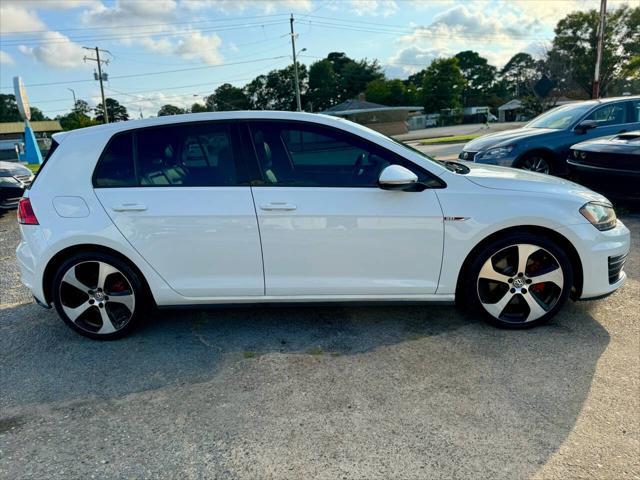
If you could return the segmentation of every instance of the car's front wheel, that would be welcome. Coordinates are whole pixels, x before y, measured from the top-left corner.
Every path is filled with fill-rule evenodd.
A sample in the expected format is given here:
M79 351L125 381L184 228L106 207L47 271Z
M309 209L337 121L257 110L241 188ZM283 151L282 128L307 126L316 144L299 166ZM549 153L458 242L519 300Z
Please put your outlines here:
M61 318L74 330L84 336L95 339L113 339L122 337L129 333L138 323L139 312L144 304L144 291L139 276L123 261L116 256L97 252L95 253L81 253L73 256L62 263L54 276L52 288L53 303Z
M546 174L553 174L554 172L553 163L547 156L540 153L535 152L526 155L518 162L517 166L521 169L528 170L534 172Z
M467 301L472 307L485 313L490 322L499 326L511 328L529 327L546 322L560 310L569 296L573 280L571 263L567 255L558 245L544 237L528 234L516 234L492 242L484 247L471 263L466 284L466 293Z

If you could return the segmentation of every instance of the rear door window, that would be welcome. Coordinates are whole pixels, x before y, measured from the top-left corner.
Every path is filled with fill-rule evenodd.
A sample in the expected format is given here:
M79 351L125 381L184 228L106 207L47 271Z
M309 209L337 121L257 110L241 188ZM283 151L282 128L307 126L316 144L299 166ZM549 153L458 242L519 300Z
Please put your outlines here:
M143 129L136 133L138 174L140 186L233 186L238 184L236 161L233 153L231 132L227 124L212 123Z
M598 126L618 125L626 123L626 107L625 103L621 102L619 103L614 103L603 106L599 108L586 117L585 120L593 120L597 122Z
M242 184L238 177L243 177L246 185L246 174L240 175L237 160L234 154L232 125L216 122L211 123L183 124L141 129L115 135L104 150L94 175L94 186L105 188L123 187L204 186L233 186Z

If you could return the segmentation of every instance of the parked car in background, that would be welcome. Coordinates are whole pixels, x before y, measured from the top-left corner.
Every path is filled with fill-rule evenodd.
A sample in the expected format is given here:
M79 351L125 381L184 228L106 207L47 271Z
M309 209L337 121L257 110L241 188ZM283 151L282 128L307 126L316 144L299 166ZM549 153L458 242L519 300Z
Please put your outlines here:
M573 178L598 190L640 199L640 130L586 141L572 146L567 160Z
M513 167L548 174L565 175L569 172L566 160L571 146L582 141L598 137L608 136L640 129L640 96L633 96L584 101L557 107L537 117L521 128L489 134L468 142L459 155L459 159L478 163Z
M16 207L25 190L31 183L34 177L30 169L18 163L4 161L0 161L0 210L10 209Z
M23 281L41 305L54 306L64 321L79 333L97 339L125 336L145 314L149 306L375 301L459 303L483 313L496 325L516 328L537 325L554 316L568 299L590 299L612 293L626 281L622 268L630 245L629 233L605 197L573 183L555 177L490 166L437 161L371 129L333 117L294 112L238 111L171 116L108 124L54 135L52 151L18 207L22 241L16 251Z

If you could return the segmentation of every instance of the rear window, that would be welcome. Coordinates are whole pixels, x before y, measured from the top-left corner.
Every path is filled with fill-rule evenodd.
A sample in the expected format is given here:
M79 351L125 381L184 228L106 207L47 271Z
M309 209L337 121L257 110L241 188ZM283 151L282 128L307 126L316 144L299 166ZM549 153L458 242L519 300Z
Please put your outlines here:
M146 128L119 134L113 137L103 152L94 174L94 186L99 188L184 186L185 187L208 186L234 186L242 183L238 176L246 177L246 173L238 172L238 165L232 147L232 135L230 125L218 122L211 122Z
M134 166L133 147L132 133L124 133L114 136L109 143L102 155L95 173L95 187L129 187L136 186L136 178Z

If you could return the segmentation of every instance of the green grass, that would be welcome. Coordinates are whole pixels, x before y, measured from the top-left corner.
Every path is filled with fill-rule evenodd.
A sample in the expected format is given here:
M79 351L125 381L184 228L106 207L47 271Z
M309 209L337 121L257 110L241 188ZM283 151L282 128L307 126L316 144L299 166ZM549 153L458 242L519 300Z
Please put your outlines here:
M478 134L456 135L448 136L433 138L423 139L418 142L422 145L444 144L449 143L460 143L475 139L483 135L484 134Z
M306 353L312 355L321 355L325 352L324 351L320 346L316 346L318 347L313 347L308 349Z
M243 353L243 357L246 359L250 359L255 357L256 355L256 353L252 351L244 351Z
M25 166L30 169L33 173L37 173L40 167L40 165L38 164L26 164Z

